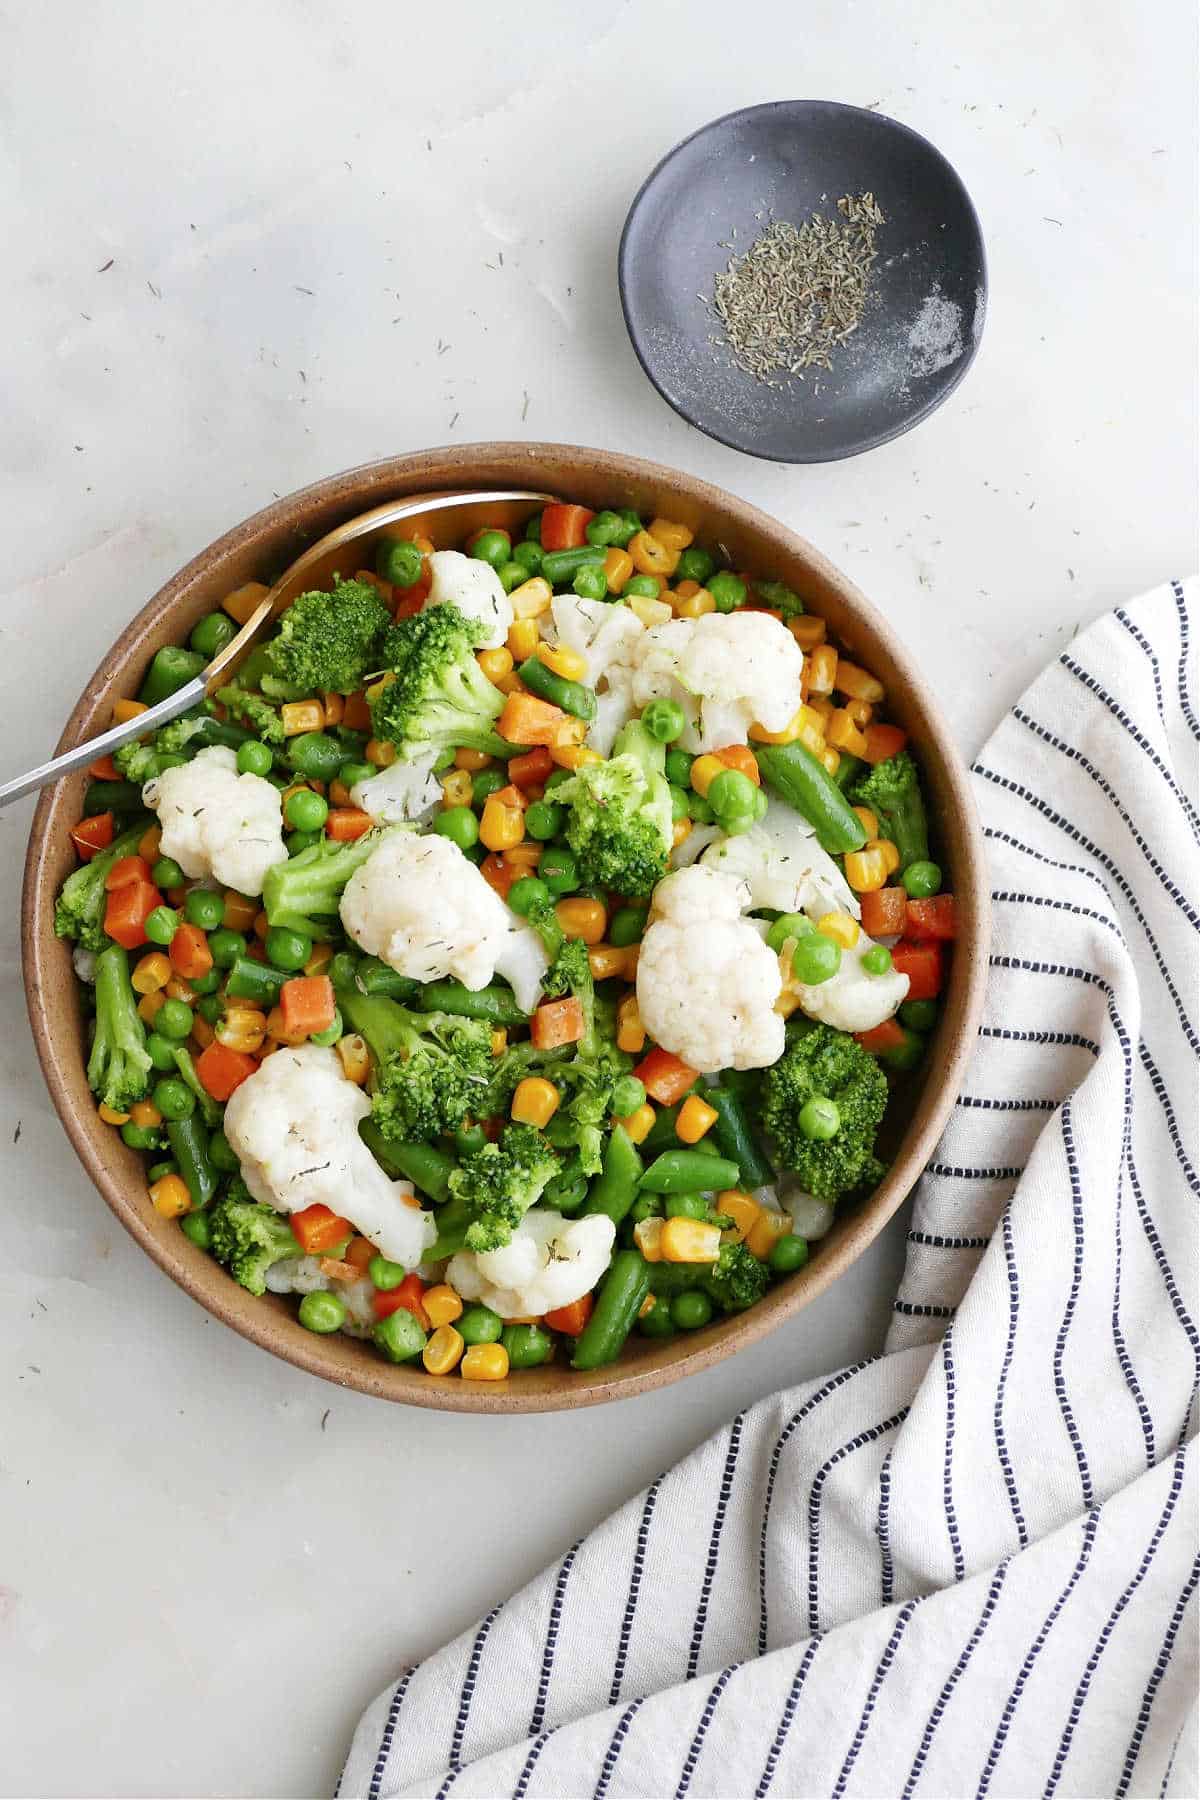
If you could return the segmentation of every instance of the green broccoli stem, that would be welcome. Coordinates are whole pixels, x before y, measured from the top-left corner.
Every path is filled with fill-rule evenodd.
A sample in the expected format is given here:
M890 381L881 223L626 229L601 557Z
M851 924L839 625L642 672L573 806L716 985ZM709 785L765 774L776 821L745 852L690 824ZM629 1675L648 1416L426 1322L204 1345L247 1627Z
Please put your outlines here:
M900 874L913 862L929 860L927 819L916 764L910 753L901 750L897 755L875 764L853 789L851 797L855 803L868 808L876 814L881 826L880 835L895 843L900 859Z
M385 995L361 993L353 989L338 990L338 1000L343 1020L365 1039L378 1063L384 1064L393 1057L409 1055L419 1040L419 1033L411 1016L400 1004Z
M273 864L264 877L263 900L270 926L290 929L317 940L334 936L341 894L350 878L387 838L410 828L402 825L373 830L351 843L337 843L327 838L283 862Z
M114 1111L125 1111L146 1093L151 1066L144 1026L137 1012L137 997L130 983L128 954L123 947L113 944L97 957L95 973L96 1031L87 1067L87 1080L93 1092Z
M414 1004L423 1013L439 1012L505 1026L514 1026L527 1023L527 1015L522 1011L509 988L497 986L474 990L467 989L462 983L448 979L421 985L414 998Z

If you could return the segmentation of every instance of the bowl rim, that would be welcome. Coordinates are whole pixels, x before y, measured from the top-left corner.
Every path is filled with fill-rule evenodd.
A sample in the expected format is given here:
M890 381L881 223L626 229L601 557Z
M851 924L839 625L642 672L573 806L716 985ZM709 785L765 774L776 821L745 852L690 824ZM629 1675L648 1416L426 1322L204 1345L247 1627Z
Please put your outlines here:
M987 309L988 279L985 241L979 214L963 179L946 155L929 139L904 122L879 111L825 98L795 98L761 102L731 111L705 122L666 151L642 182L631 203L622 228L617 257L618 292L628 337L643 372L668 406L694 428L727 447L765 461L791 466L819 466L848 459L884 446L918 426L948 400L969 371L979 351ZM980 322L952 376L901 422L826 452L781 455L726 434L668 391L644 343L645 333L631 315L630 295L632 284L630 236L647 195L669 165L696 140L735 121L773 112L792 112L798 110L859 115L911 139L943 167L957 189L978 247Z
M685 471L607 450L562 444L501 441L449 446L358 464L273 501L205 547L159 589L120 633L86 684L60 735L59 752L96 730L113 688L152 623L168 608L180 605L213 567L279 529L303 521L306 508L343 497L363 512L389 490L395 495L492 482L497 467L514 480L563 492L545 468L585 464L589 480L683 493L693 511L719 510L736 517L739 529L776 539L839 597L868 639L876 640L906 682L927 721L961 834L962 868L955 873L955 893L975 928L957 952L937 1046L944 1062L939 1083L928 1078L885 1180L839 1227L839 1238L753 1308L694 1335L653 1346L628 1367L620 1362L586 1374L557 1364L495 1384L471 1383L389 1363L344 1335L316 1336L263 1300L250 1296L179 1232L169 1234L104 1153L114 1136L93 1109L83 1114L71 1104L68 1084L77 1052L51 1029L45 995L70 967L71 948L50 930L56 887L49 852L67 792L65 782L42 791L31 823L22 890L21 941L26 1001L34 1044L52 1102L84 1169L117 1219L162 1270L199 1304L250 1342L335 1385L402 1403L459 1413L504 1414L562 1410L637 1396L691 1375L765 1336L834 1282L881 1232L918 1180L955 1104L982 1012L990 931L990 900L984 844L964 763L940 711L897 636L851 581L808 541L756 507ZM543 1386L537 1376L566 1376L561 1385Z

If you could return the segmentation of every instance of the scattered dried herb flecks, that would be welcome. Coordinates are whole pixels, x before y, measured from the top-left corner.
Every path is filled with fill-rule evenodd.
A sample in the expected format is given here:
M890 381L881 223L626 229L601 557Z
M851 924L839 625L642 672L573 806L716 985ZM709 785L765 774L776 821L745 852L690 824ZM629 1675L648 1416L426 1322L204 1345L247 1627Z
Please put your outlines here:
M711 306L724 328L724 337L710 340L729 349L736 364L750 375L776 389L785 385L772 376L791 377L813 367L831 370L834 350L858 328L866 305L871 268L876 258L875 228L887 222L872 192L838 199L839 221L814 212L802 226L776 219L715 278Z

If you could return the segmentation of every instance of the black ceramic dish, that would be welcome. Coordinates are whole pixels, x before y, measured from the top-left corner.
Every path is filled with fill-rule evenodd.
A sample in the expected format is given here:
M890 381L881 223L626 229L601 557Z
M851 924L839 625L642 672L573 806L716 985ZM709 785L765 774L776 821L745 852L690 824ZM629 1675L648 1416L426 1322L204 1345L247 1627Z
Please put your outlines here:
M689 422L729 446L770 460L799 463L833 461L876 447L911 428L943 402L966 373L980 339L986 306L986 266L980 223L962 181L940 152L913 130L878 113L828 101L785 101L754 106L711 122L673 149L644 183L626 219L619 252L620 295L631 340L645 371L668 403ZM719 334L719 320L701 301L732 252L745 250L773 217L801 226L815 210L835 219L838 197L873 191L887 221L879 230L867 308L858 330L839 347L831 373L813 368L775 389L747 375L709 338Z

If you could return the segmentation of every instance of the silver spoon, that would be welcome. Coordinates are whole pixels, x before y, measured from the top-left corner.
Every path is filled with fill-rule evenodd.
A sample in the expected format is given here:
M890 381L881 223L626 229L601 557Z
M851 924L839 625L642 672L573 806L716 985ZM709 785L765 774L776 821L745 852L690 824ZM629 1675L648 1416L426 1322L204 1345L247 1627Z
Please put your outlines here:
M345 569L345 547L384 533L384 528L405 520L415 526L425 515L450 513L456 538L475 525L522 525L534 509L553 500L554 496L529 490L442 492L385 503L342 524L301 554L259 603L237 634L197 676L155 706L0 786L0 808L83 767L183 715L226 682L270 624L298 594ZM360 556L350 566L363 566Z

